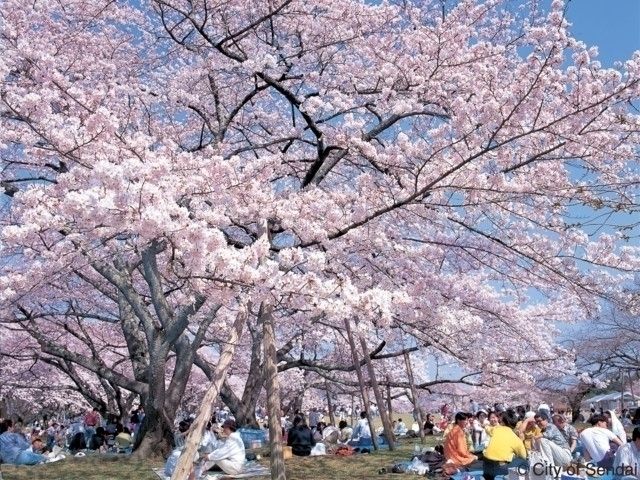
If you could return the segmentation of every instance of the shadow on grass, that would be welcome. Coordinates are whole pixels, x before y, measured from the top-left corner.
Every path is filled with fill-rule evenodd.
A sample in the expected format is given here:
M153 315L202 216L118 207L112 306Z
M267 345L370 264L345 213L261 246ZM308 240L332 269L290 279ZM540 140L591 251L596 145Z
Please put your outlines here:
M152 468L162 467L162 463L155 461L143 462L131 460L128 456L91 456L80 458L71 457L55 463L35 466L20 466L0 465L3 480L145 480L159 480ZM379 476L378 471L383 467L389 469L397 461L410 460L415 442L419 444L420 440L405 439L400 441L396 451L381 450L371 454L356 455L349 457L326 456L301 458L295 457L286 461L287 475L288 480L362 480L375 478L379 480L398 479L400 475L390 473ZM435 446L435 439L431 438L425 446ZM268 466L268 459L262 459L261 463ZM255 477L264 479L269 477Z

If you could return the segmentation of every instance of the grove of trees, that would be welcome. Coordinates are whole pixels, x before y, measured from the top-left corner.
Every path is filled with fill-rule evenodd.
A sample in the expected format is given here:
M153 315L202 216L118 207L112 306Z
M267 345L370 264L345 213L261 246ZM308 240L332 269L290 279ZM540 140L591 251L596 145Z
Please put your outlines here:
M640 268L635 224L624 220L638 214L640 53L615 68L602 68L596 50L571 37L563 1L554 0L548 11L506 0L413 1L287 0L144 0L136 3L104 0L4 1L0 6L0 183L4 190L0 213L0 395L45 393L48 401L87 403L123 415L139 400L147 413L136 454L146 456L167 452L179 404L204 377L212 378L222 349L235 331L241 333L219 395L241 423L252 423L265 386L264 323L273 324L283 408L309 387L357 392L356 365L391 392L411 391L404 359L412 361L418 390L430 391L449 384L525 390L542 374L575 372L574 351L553 339L561 324L598 316L602 300L627 309L635 296L626 286ZM456 362L460 372L426 379L424 363L435 353ZM355 336L359 362L353 359L347 329ZM369 357L375 376L366 370Z

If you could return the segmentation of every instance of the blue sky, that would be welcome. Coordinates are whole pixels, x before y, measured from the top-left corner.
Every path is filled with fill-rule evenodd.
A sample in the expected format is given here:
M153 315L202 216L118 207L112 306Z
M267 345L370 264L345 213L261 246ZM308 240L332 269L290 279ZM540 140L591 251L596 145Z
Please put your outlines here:
M567 18L572 24L571 31L574 37L583 41L591 46L595 45L599 47L599 58L603 66L610 67L617 61L623 61L630 58L633 52L640 49L640 0L569 0L567 11Z

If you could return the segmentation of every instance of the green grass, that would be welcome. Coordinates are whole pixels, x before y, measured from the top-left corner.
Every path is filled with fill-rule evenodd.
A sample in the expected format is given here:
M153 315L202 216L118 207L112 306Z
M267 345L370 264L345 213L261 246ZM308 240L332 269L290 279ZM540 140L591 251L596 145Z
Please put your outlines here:
M112 480L123 480L127 479L144 480L159 480L151 468L162 466L157 462L136 462L124 456L90 456L79 458L71 457L54 463L32 466L21 466L1 465L2 476L3 480Z
M0 465L3 480L131 480L159 480L151 469L163 466L161 462L137 462L122 456L89 456L81 458L69 458L55 463L28 467ZM394 453L384 450L371 454L357 455L350 457L325 456L300 458L296 457L286 460L287 476L289 480L302 480L306 479L323 480L362 480L375 478L381 480L388 480L399 476L392 474L378 475L378 469L385 467L389 470L395 462L410 459L414 443L420 443L419 439L402 439ZM431 437L425 446L433 446L435 441ZM262 459L261 463L268 466L268 459Z

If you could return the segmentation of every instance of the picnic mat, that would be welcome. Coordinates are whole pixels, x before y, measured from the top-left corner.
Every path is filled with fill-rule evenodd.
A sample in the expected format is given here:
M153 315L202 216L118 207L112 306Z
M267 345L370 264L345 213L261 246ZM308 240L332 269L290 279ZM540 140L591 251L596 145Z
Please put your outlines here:
M231 475L220 472L209 472L201 477L201 479L210 480L217 480L234 479L270 476L270 472L269 468L259 464L259 463L253 461L251 462L247 462L242 473L235 475ZM170 480L170 477L164 476L164 468L155 468L153 470L160 479L165 480Z

